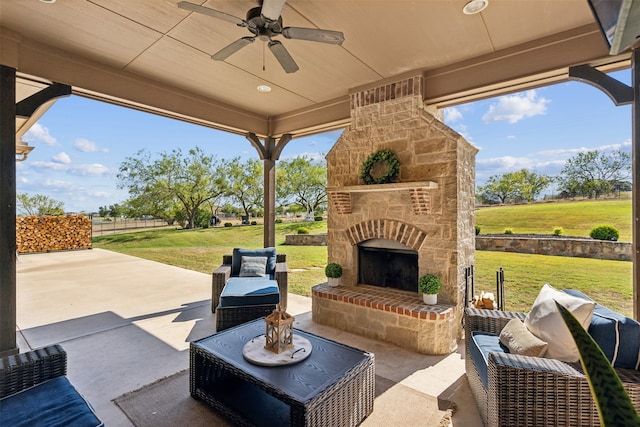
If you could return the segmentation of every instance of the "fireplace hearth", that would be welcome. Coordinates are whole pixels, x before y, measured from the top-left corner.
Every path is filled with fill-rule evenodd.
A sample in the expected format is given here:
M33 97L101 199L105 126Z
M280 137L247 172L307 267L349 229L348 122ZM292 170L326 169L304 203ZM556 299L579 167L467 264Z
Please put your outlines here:
M374 239L358 244L358 258L359 284L363 284L414 292L417 292L418 270L418 253L398 243L384 239Z

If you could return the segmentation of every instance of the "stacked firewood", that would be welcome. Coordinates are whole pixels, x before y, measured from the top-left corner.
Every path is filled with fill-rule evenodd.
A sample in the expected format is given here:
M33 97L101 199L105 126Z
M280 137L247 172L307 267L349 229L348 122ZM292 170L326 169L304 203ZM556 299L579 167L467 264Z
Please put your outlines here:
M22 253L28 253L91 248L92 238L92 223L89 218L79 215L67 215L65 216L36 216L20 217L16 218L16 236L17 252Z

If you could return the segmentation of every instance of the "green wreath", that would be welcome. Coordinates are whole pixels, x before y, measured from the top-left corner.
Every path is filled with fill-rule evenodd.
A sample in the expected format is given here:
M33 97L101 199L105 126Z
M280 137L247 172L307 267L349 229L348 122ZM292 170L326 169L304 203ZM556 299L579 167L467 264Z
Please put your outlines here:
M388 149L382 149L369 156L362 166L360 177L365 184L381 184L394 182L400 170L400 163L396 154L392 151Z

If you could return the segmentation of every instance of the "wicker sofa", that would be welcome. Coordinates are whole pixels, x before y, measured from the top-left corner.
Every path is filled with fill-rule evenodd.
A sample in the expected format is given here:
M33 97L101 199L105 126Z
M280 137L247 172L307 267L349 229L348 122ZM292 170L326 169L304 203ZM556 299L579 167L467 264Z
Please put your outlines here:
M0 358L0 426L87 427L104 425L96 415L90 405L77 391L66 377L67 355L60 345L53 345L40 349Z
M218 332L236 325L250 321L269 314L275 309L278 303L285 310L287 306L288 282L288 270L285 254L276 254L275 247L260 249L248 249L234 248L232 255L223 255L223 264L212 273L212 301L211 308L216 314L216 328ZM268 258L264 277L240 277L241 261L244 256L263 256Z
M501 331L510 320L516 318L524 321L526 314L513 312L467 308L464 316L466 341L465 358L466 371L471 390L485 426L589 426L600 425L599 416L587 380L579 363L568 363L552 359L512 354L504 349L496 348L486 354L485 363L489 366L481 367L477 354L473 355L472 337L477 333L499 335ZM640 372L634 369L615 368L636 409L640 409Z

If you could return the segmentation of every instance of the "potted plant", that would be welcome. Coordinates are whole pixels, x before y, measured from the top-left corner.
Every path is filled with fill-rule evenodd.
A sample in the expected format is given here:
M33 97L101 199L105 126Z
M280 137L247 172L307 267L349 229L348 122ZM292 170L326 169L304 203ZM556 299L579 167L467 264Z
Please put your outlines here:
M424 303L429 304L437 304L437 295L441 289L442 284L440 279L436 275L432 274L427 274L420 277L418 282L418 286L419 290L423 295L423 299Z
M329 286L334 286L334 287L339 285L339 279L342 275L342 266L337 263L333 262L328 264L325 268L325 274L328 279Z

